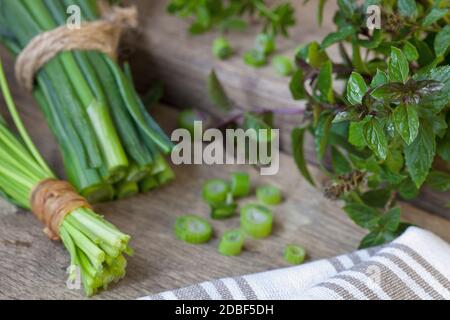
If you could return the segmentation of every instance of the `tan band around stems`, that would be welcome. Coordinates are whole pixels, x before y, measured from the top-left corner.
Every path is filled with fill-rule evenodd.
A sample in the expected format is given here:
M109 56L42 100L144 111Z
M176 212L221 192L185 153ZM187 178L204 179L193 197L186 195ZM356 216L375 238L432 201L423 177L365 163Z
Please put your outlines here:
M32 91L35 74L48 62L60 52L76 50L85 51L100 51L115 59L121 35L126 28L133 28L137 27L138 21L138 15L136 7L121 8L116 6L112 7L107 6L103 3L100 7L103 19L98 21L82 23L80 28L76 29L71 29L66 26L62 26L50 31L42 33L33 38L19 55L16 61L15 68L15 75L19 84L29 91Z
M30 198L31 209L35 216L47 227L43 230L49 238L56 241L60 239L59 234L60 228L66 216L75 210L81 208L92 208L85 198L79 195L71 184L65 181L53 179L46 179L37 184L32 191Z

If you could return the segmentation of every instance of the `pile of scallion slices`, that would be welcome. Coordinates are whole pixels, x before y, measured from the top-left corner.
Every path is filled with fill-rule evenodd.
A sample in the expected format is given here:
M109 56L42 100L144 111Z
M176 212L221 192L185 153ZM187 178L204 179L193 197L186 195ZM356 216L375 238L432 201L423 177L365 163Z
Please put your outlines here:
M230 230L223 233L220 240L218 249L219 253L225 256L236 256L241 254L243 250L246 238L262 239L270 236L272 232L273 222L273 211L267 206L276 206L282 202L282 193L278 188L268 185L256 187L256 196L258 200L259 204L246 204L240 208L240 228L235 230ZM242 172L234 172L231 177L231 182L218 179L213 179L206 182L203 187L202 193L203 199L209 205L211 218L217 220L228 219L234 217L238 208L238 204L234 201L240 198L249 197L251 190L251 186L249 174ZM190 244L203 244L209 242L213 236L213 229L210 223L205 219L201 217L193 215L185 215L177 217L175 224L174 229L176 237L180 240ZM297 265L304 262L306 254L304 248L291 244L284 247L284 256L286 261L292 264Z

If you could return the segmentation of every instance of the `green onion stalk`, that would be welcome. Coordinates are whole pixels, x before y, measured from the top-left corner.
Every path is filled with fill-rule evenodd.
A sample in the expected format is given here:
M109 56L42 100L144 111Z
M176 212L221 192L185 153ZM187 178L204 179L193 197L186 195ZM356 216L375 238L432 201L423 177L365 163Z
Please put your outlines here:
M74 280L80 273L85 293L90 296L96 293L101 289L106 289L110 283L116 282L124 277L127 262L123 254L131 254L132 250L129 246L130 236L123 233L89 208L78 208L66 215L60 226L59 235L70 256L69 279ZM9 130L4 120L0 116L0 195L20 207L30 210L31 206L30 197L34 189L44 180L56 178L31 140L21 120L14 103L7 84L1 60L0 61L0 87L12 118L18 130L19 138Z
M171 151L172 143L147 111L135 89L131 77L124 72L118 64L105 54L92 51L67 51L61 53L44 65L36 75L36 81L33 94L38 102L48 124L58 141L63 158L68 179L82 195L92 202L104 201L134 194L138 185L146 184L141 182L153 178L160 184L166 183L175 177L164 156ZM13 54L18 55L34 37L44 32L52 30L66 23L66 13L68 5L78 5L82 10L82 17L87 21L100 20L95 1L85 0L0 0L0 40ZM144 187L137 190L144 192Z

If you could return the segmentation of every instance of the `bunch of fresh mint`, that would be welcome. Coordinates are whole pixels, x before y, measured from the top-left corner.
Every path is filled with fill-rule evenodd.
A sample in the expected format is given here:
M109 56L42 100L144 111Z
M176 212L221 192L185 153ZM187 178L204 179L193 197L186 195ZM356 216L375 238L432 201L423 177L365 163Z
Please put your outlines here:
M434 170L436 162L450 164L450 51L450 4L447 0L425 1L403 0L366 0L362 6L351 0L337 0L339 10L333 18L338 30L326 36L322 43L312 42L299 49L296 56L297 70L293 76L290 86L294 100L307 100L308 120L304 125L294 129L292 134L295 159L301 172L310 182L314 183L307 169L303 149L303 140L306 132L312 133L315 142L317 159L330 179L325 188L325 196L345 201L344 210L355 223L370 231L361 243L361 247L380 245L393 239L405 230L408 224L401 222L401 209L395 204L398 198L415 199L424 183L445 193L450 190L450 173ZM377 5L381 14L381 29L369 30L367 22L370 18L368 8L372 5ZM333 45L338 47L341 55L339 61L332 60L325 49ZM326 1L319 1L319 16L321 18ZM339 81L344 81L345 90L337 90Z

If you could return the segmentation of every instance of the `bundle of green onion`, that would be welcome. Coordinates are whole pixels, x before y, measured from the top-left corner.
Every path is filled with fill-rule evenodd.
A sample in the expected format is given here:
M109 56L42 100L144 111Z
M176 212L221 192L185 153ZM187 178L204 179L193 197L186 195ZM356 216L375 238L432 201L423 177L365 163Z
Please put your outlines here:
M130 237L120 231L114 226L88 208L79 208L74 210L64 218L59 230L59 235L71 257L70 276L72 280L80 274L84 289L88 297L94 294L100 289L105 289L110 283L118 281L125 276L126 260L123 254L131 254L132 252L128 245ZM0 59L0 86L8 108L20 135L21 139L17 138L8 128L4 120L0 116L0 196L23 208L28 209L32 206L30 199L31 194L37 185L45 180L55 177L41 156L28 135L19 116L7 85Z
M107 54L91 51L67 51L59 54L44 66L37 74L33 93L46 117L47 122L59 143L69 181L76 187L79 192L91 202L97 202L126 197L140 191L145 192L165 183L175 177L164 157L172 148L171 142L146 110L144 105L136 92L129 76ZM52 30L66 23L68 6L75 5L80 6L84 20L89 21L100 19L95 0L0 0L0 41L16 56L36 36L44 32Z

